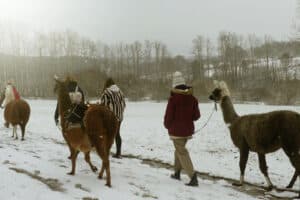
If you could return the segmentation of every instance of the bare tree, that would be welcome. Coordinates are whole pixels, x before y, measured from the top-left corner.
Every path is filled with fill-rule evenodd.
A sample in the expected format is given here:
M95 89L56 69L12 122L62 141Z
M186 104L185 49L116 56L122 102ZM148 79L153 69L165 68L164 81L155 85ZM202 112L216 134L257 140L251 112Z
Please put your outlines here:
M204 77L204 64L203 53L205 46L204 42L204 38L201 36L199 35L192 41L193 45L192 51L195 59L197 61L198 66L199 67L196 67L197 65L193 66L197 68L195 69L194 68L195 77L196 79L200 79L200 81L203 81Z

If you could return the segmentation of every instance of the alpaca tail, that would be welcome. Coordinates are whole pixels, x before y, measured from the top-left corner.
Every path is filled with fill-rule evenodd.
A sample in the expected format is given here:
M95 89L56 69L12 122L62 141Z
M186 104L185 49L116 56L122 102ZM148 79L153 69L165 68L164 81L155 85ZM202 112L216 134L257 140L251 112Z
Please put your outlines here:
M116 134L117 128L117 120L113 113L107 108L105 106L97 105L91 105L88 109L85 114L84 121L85 129L90 139L92 144L94 145L99 142L99 139L108 138L114 138Z

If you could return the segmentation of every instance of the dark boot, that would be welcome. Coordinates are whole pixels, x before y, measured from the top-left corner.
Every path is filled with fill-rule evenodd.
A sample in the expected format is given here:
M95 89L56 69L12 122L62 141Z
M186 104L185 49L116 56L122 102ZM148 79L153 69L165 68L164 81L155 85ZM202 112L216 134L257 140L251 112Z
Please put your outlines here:
M111 157L121 159L122 158L120 154L116 153L118 154L115 154Z
M180 180L180 171L181 170L177 171L173 174L171 174L171 178L178 180Z
M189 186L198 186L197 174L195 172L194 175L192 177L190 182L185 185Z

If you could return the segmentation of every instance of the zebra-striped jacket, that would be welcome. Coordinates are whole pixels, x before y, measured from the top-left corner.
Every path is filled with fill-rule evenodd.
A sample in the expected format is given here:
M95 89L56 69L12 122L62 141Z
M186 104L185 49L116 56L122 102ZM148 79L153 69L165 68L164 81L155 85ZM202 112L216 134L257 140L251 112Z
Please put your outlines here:
M123 116L124 110L126 106L125 99L124 95L117 85L111 85L111 86L105 89L100 98L100 104L102 104L109 107L110 109L115 115L119 121L121 121L123 120Z

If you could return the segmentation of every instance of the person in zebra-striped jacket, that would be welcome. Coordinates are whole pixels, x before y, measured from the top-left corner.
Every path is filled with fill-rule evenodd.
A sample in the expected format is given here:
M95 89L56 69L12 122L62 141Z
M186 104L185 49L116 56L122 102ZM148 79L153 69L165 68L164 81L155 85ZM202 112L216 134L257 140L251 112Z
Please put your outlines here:
M120 127L123 120L123 116L124 110L126 106L125 99L124 95L120 89L115 83L112 78L108 78L105 83L100 99L100 104L104 105L109 107L109 108L115 115L119 123L117 134L115 139L116 145L116 153L113 157L120 158L121 156L121 150L122 140L120 134Z

